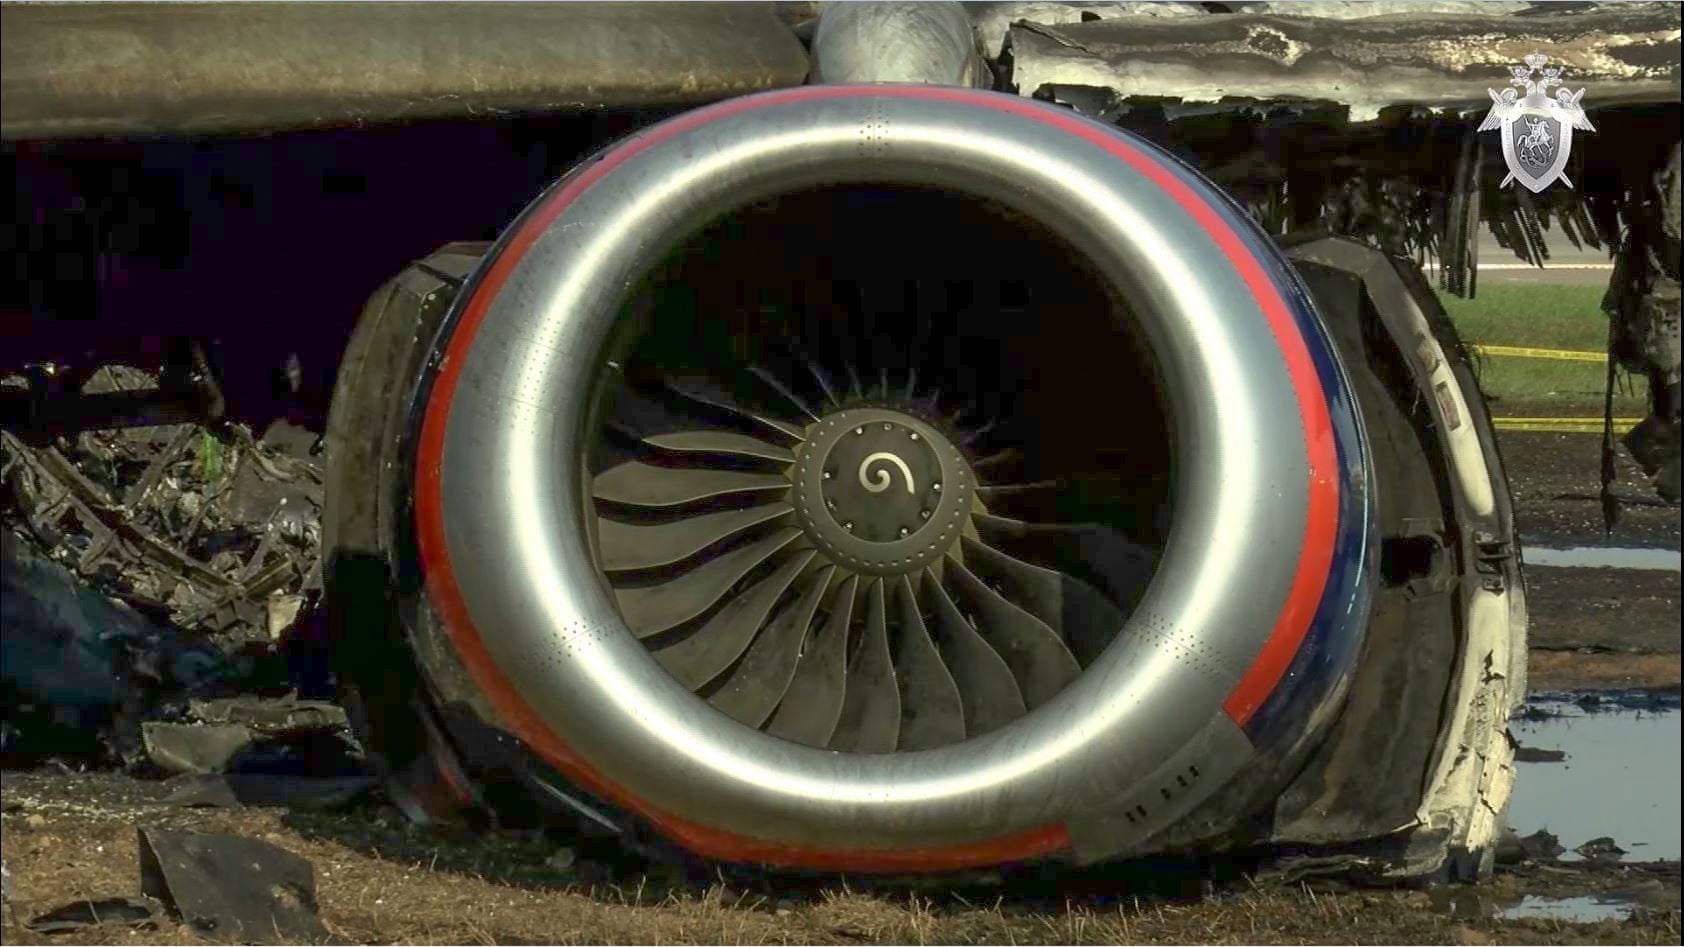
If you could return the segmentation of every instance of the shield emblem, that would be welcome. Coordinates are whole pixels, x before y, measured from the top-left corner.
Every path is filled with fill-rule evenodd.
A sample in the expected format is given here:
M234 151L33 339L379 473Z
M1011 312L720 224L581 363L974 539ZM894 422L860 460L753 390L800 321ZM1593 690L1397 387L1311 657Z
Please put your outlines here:
M1563 174L1570 152L1573 125L1552 108L1518 108L1503 118L1500 132L1505 162L1513 178L1535 193L1541 193L1559 178L1566 180Z

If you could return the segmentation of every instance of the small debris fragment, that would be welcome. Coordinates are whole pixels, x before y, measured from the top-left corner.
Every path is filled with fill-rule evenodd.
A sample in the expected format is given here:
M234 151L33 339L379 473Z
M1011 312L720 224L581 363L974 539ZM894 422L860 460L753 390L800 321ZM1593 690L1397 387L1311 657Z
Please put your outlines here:
M299 594L285 594L277 590L269 595L267 602L267 628L270 638L278 641L294 623L305 602L304 596Z
M1576 848L1575 852L1583 857L1591 859L1617 859L1628 852L1624 849L1618 846L1612 837L1604 836L1587 841Z
M1519 835L1510 827L1504 827L1500 833L1494 854L1497 865L1513 865L1525 862L1528 856L1521 844Z
M245 726L231 725L201 726L154 722L147 722L142 725L143 744L150 760L166 772L204 774L225 772L239 755L251 747L253 740L251 732Z
M139 833L142 891L162 902L174 916L209 938L236 943L322 943L329 935L318 915L312 866L309 861L266 842L229 834L201 834L142 829Z
M565 872L573 868L577 861L577 856L572 848L562 847L545 860L545 865L553 870Z
M189 701L189 710L196 719L210 725L238 725L265 735L298 735L309 731L332 730L347 727L348 719L343 709L332 703L292 698L277 700L254 698L225 698Z
M1545 830L1540 829L1532 834L1522 837L1518 841L1522 851L1528 860L1541 861L1552 860L1566 851L1560 843L1558 837Z
M119 924L143 930L155 929L162 913L161 906L149 899L118 897L94 901L86 900L77 901L40 915L26 922L23 927L33 932L44 934L62 934L107 924Z

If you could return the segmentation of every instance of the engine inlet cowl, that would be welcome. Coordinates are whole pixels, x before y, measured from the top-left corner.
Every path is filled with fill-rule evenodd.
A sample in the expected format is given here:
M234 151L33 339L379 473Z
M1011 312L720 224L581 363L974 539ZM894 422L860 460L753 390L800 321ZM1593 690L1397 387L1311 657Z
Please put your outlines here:
M1359 567L1372 543L1366 450L1335 351L1284 258L1209 182L1147 144L1044 103L947 87L817 86L731 100L663 122L588 161L525 212L456 303L416 434L416 542L431 602L474 683L508 707L512 731L560 773L651 819L696 852L726 859L854 868L984 864L1069 852L1087 861L1141 844L1267 756L1281 704L1322 709L1345 671L1289 674L1306 641L1360 641L1368 620ZM1318 649L1344 663L1355 649Z

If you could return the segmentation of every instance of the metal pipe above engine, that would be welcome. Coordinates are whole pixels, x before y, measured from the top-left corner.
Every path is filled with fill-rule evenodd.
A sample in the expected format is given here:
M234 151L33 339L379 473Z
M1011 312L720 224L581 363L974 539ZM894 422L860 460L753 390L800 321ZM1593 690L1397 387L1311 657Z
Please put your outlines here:
M829 3L822 11L812 45L811 83L899 82L991 88L994 79L981 55L970 17L961 3L948 0L933 2L866 2Z

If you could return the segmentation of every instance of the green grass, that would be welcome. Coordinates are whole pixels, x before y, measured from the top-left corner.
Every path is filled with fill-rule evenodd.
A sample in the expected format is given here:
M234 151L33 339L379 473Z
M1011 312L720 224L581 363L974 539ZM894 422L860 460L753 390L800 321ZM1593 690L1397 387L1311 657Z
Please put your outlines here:
M1571 350L1604 351L1607 344L1607 319L1600 309L1605 288L1599 285L1538 285L1495 283L1481 286L1475 299L1469 300L1441 293L1441 299L1465 341Z
M1491 284L1481 287L1472 301L1441 293L1441 298L1464 342L1599 352L1607 347L1607 316L1600 311L1604 286ZM1602 364L1485 355L1476 357L1476 371L1495 415L1601 416L1606 369ZM1640 416L1646 412L1644 386L1621 374L1616 383L1615 413L1621 416Z

